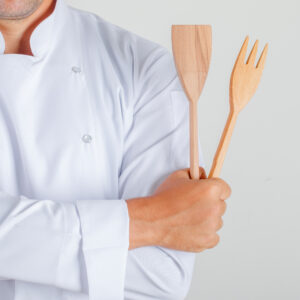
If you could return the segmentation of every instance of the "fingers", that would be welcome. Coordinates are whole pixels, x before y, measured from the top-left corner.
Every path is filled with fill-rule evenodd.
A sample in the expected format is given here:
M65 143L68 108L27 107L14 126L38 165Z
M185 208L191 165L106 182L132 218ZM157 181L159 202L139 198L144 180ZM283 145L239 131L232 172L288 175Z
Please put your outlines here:
M220 216L224 215L225 211L226 211L227 205L225 201L220 200L220 215L219 213Z
M220 218L219 221L217 228L217 230L219 230L223 227L223 223L224 223L222 218Z
M213 178L210 180L214 180L216 185L218 185L219 189L219 196L221 200L224 200L228 198L231 194L231 188L228 183L227 183L223 180L220 178Z
M220 197L223 201L224 200L230 197L231 193L231 189L229 185L224 181L223 184L224 182L224 189L223 189L221 194Z
M217 234L216 234L212 236L209 240L206 247L207 248L209 249L214 247L218 244L220 240L220 236Z

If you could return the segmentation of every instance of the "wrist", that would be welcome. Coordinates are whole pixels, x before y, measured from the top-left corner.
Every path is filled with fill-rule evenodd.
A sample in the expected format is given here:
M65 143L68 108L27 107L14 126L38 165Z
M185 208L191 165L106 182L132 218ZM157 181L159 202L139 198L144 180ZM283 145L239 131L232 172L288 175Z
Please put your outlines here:
M150 196L148 197L134 198L126 200L128 209L129 217L129 238L130 240L129 245L129 249L133 249L139 247L157 245L160 237L160 232L159 228L156 223L151 218L151 203L152 197Z

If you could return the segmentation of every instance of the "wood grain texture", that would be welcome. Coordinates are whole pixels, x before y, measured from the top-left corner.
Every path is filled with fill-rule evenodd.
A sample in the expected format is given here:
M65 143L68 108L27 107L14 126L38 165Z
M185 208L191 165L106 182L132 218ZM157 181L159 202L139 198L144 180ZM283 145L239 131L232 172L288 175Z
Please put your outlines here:
M259 84L264 67L268 49L268 44L266 44L256 65L255 63L258 45L258 41L256 41L252 49L246 62L245 59L249 37L247 36L242 46L237 58L231 74L229 92L230 112L218 146L208 178L219 177L232 134L238 114L247 104L253 96Z
M197 104L206 80L209 68L212 48L212 32L211 25L172 25L172 49L176 67L179 78L189 101L190 115L190 174L192 179L199 179L198 138L198 125Z

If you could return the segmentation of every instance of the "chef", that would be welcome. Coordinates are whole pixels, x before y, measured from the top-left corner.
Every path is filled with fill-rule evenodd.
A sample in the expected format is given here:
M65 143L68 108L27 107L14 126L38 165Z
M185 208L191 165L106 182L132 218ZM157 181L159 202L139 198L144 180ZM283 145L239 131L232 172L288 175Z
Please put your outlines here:
M201 180L192 180L189 176L188 102L180 84L170 52L162 46L117 26L94 14L71 7L63 0L0 0L0 300L109 300L184 299L191 283L195 253L215 246L219 240L217 232L222 226L222 219L226 206L225 201L230 195L230 186L220 178L207 179L204 169L203 154L199 152Z

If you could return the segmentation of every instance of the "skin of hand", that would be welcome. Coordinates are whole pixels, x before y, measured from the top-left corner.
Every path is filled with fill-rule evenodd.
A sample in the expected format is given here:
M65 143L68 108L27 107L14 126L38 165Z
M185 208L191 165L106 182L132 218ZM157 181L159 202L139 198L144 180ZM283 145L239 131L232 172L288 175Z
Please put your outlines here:
M189 169L180 169L170 174L158 187L152 195L148 197L134 198L126 200L127 202L130 221L130 242L129 249L145 246L153 245L160 246L183 251L194 252L200 252L206 249L215 247L219 241L219 236L217 232L223 225L222 216L225 212L226 208L226 204L225 200L231 195L231 188L225 181L219 178L213 178L207 179L205 171L202 167L199 167L200 175L200 180L191 179Z

